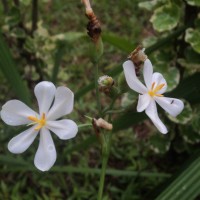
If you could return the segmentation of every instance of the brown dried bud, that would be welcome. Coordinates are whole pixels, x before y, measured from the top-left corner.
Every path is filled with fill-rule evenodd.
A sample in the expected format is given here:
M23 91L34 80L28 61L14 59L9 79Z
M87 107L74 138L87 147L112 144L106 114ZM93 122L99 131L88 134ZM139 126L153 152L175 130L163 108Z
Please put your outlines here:
M98 128L102 128L108 130L112 130L113 129L113 125L109 123L103 119L102 118L96 119L94 117L93 122L93 126L94 126Z
M97 42L101 34L101 26L99 21L93 11L90 4L89 0L83 0L81 1L85 4L86 10L86 16L88 17L89 21L87 26L88 34L95 43Z
M130 52L132 53L128 56L128 60L129 59L134 63L136 70L136 75L139 76L139 70L142 63L144 63L144 61L148 58L146 54L144 52L145 49L140 45L137 47L136 48L133 52Z

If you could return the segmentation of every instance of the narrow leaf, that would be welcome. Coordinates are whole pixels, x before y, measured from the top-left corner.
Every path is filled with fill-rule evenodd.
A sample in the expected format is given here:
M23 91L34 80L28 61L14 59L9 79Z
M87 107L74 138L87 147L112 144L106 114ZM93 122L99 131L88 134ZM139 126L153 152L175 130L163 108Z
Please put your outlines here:
M28 104L30 104L30 95L27 87L24 83L18 71L8 47L5 42L3 38L1 32L0 35L0 69L4 75L7 80L9 85L11 86L13 90L19 98L23 101Z
M190 199L191 200L198 196L200 194L200 190L198 189L200 186L200 170L199 172L200 166L200 159L199 157L191 163L172 183L155 199L158 200L178 200L176 199L186 200ZM192 199L191 197L192 194Z

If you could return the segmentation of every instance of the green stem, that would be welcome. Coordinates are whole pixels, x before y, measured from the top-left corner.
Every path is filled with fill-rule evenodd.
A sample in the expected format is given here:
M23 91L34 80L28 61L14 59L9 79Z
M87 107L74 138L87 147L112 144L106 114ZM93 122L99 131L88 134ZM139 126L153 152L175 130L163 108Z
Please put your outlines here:
M99 184L98 199L96 200L102 200L104 185L105 181L105 177L107 165L108 159L108 155L103 155L102 162L102 166L100 180Z
M64 56L66 46L63 44L59 44L57 48L57 50L55 54L55 58L53 70L52 74L52 78L51 79L53 83L56 83L57 82L58 72L59 74L59 69L61 65L63 54Z
M32 0L32 28L31 33L33 33L37 28L38 14L38 0Z
M99 69L98 62L96 62L95 65L95 83L96 97L97 106L98 110L98 113L101 117L101 108L100 97L98 85L99 71L98 67Z
M104 138L102 149L102 164L100 180L99 184L98 199L96 200L102 200L104 186L105 180L106 170L109 157L110 151L111 142L112 132L107 132L105 133L104 131L103 136L103 140ZM112 109L117 98L114 98L109 107L110 108ZM109 114L109 121L111 120L111 116Z
M3 8L5 14L7 14L9 9L8 8L8 4L7 0L2 0Z
M15 7L16 5L18 7L20 3L19 0L14 0Z
M112 133L108 132L106 134L105 132L103 136L104 140L102 148L103 148L102 151L102 164L100 180L99 184L98 199L98 200L102 200L104 186L105 180L106 169L109 156L110 149L111 143L111 141ZM109 109L112 109L114 105L117 98L116 96L112 101L109 107ZM109 114L108 122L109 121L111 121L111 114Z
M81 129L87 127L92 127L92 126L91 122L90 124L82 124L78 125L78 128Z

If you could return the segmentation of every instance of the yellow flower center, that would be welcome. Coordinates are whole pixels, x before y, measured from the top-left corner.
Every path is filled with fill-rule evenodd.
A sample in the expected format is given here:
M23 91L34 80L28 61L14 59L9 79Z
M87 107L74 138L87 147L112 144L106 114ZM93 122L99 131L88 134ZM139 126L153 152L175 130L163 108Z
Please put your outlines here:
M166 84L163 84L157 85L154 89L155 83L154 81L153 83L150 91L148 91L148 94L152 97L156 96L161 97L164 95L158 94L156 93L161 90L164 86Z
M37 117L33 116L28 116L28 119L34 122L32 123L30 124L38 124L38 125L35 129L35 130L39 130L44 126L46 125L46 120L45 113L43 113L41 118L39 120Z

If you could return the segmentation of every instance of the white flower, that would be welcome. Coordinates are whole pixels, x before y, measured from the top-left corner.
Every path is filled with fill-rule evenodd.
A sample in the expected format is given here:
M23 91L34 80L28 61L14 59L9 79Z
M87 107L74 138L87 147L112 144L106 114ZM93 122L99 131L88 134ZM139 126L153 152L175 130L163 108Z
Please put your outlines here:
M14 126L22 125L26 124L28 125L32 125L32 127L24 131L10 140L8 144L8 148L10 152L17 154L22 153L27 150L30 145L31 145L38 134L40 133L40 139L38 148L34 159L34 163L37 168L42 171L46 171L50 169L54 164L57 156L55 146L51 136L50 131L54 132L60 139L65 140L75 137L78 131L78 127L74 121L68 119L56 120L67 114L71 113L73 109L74 99L74 95L72 91L66 87L62 86L62 87L55 88L54 84L50 82L44 81L36 85L34 92L38 102L39 108L39 113L35 112L22 102L18 100L11 100L2 106L1 117L4 122L9 125Z
M183 102L181 100L173 98L164 97L162 94L166 91L167 87L167 84L165 80L161 74L157 72L153 73L153 68L151 63L149 59L146 59L144 63L143 73L144 81L146 85L146 88L140 81L137 77L135 71L135 67L132 61L129 60L123 63L124 72L127 83L131 89L139 93L139 98L137 106L137 112L141 112L145 110L145 112L152 121L159 131L164 134L168 132L168 131L165 125L163 124L158 115L156 104L155 102L156 102L167 112L174 117L175 117L183 110L184 106Z

